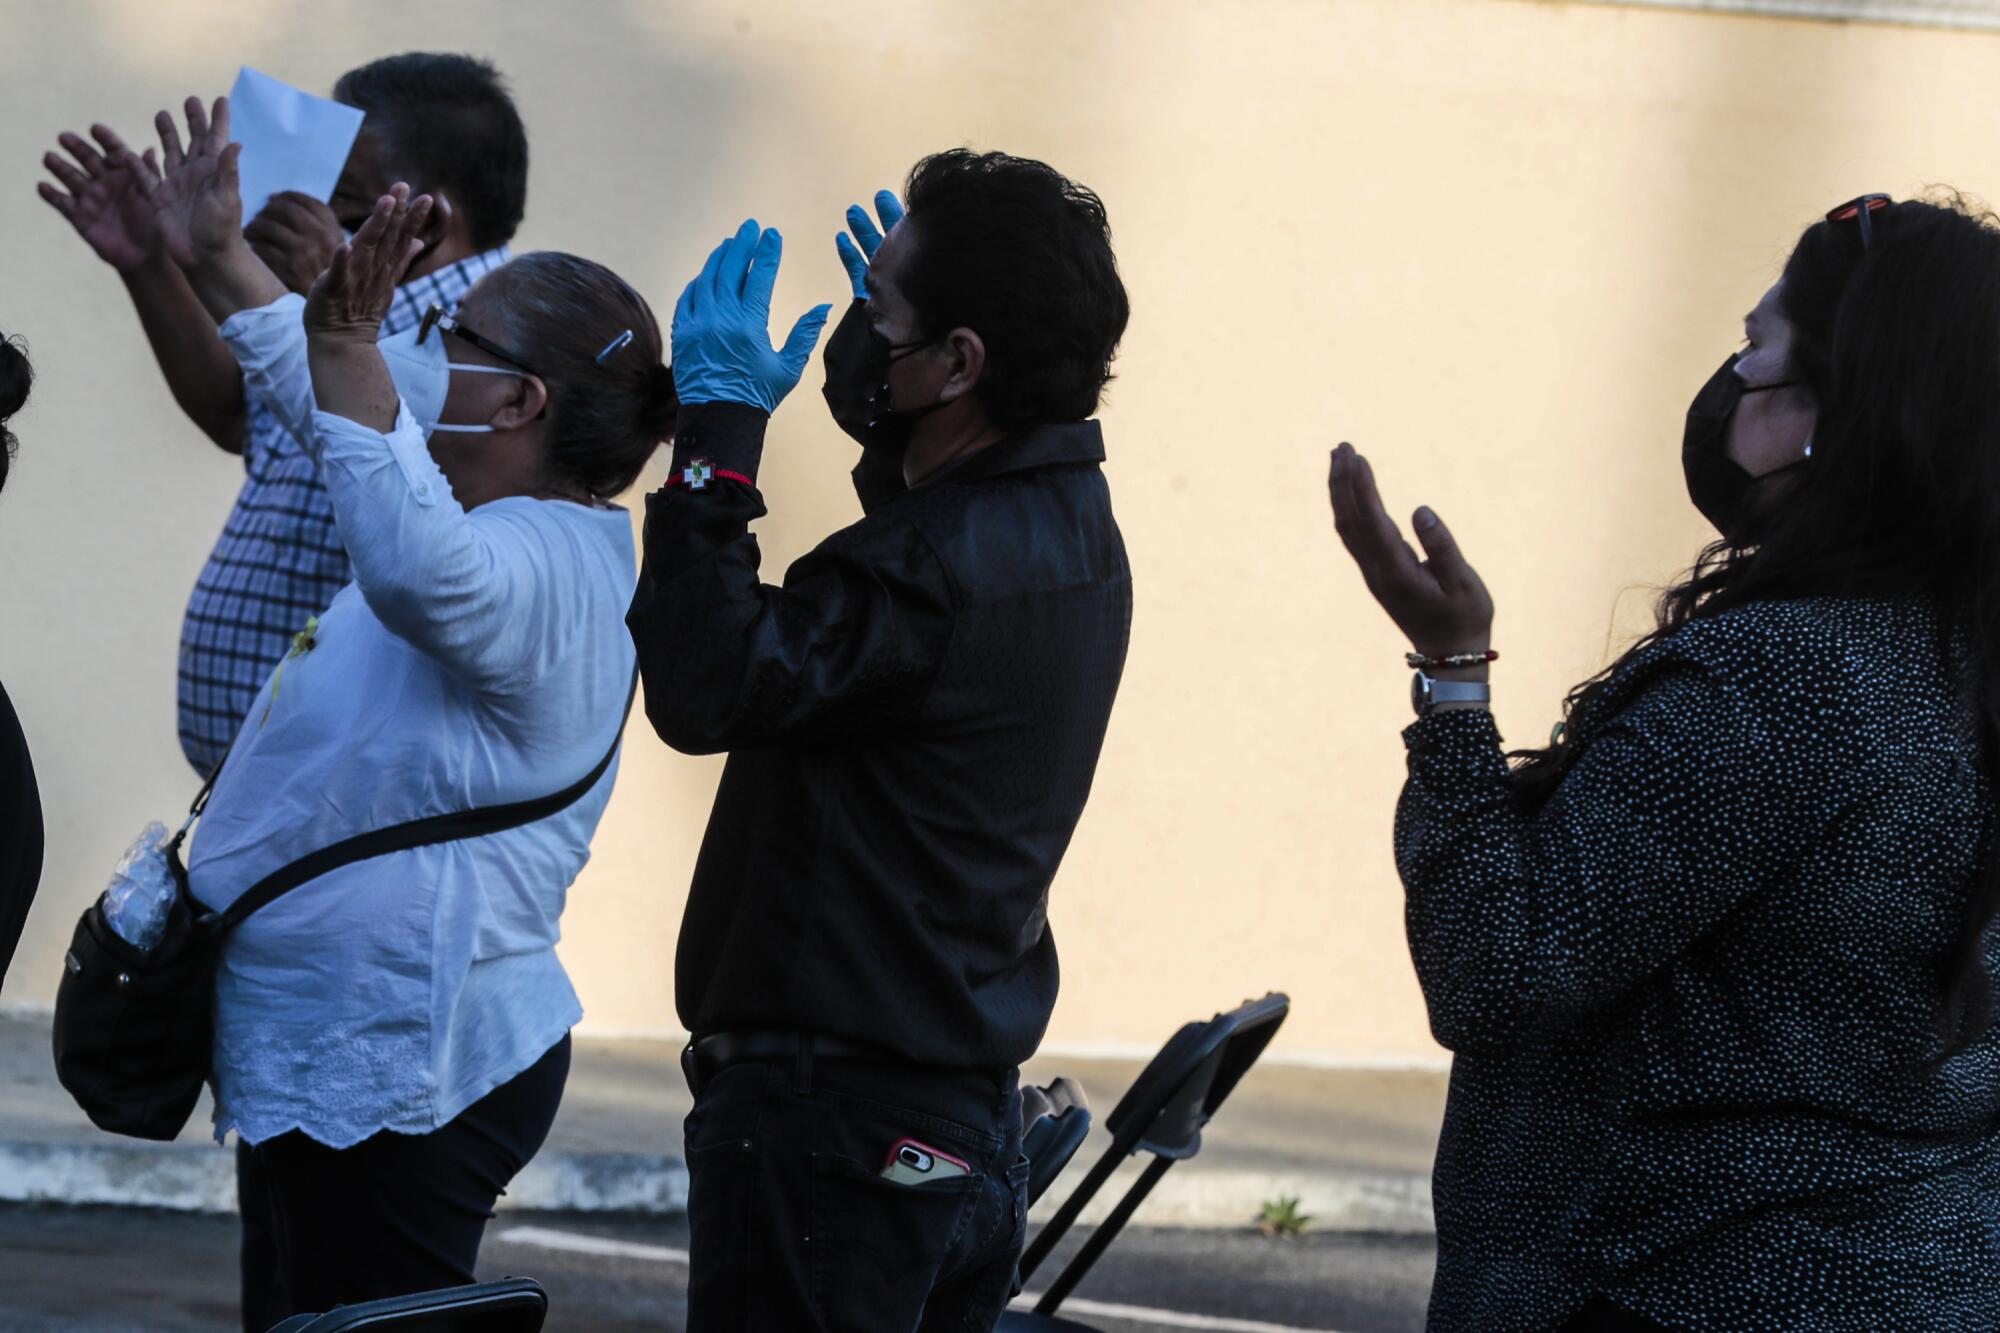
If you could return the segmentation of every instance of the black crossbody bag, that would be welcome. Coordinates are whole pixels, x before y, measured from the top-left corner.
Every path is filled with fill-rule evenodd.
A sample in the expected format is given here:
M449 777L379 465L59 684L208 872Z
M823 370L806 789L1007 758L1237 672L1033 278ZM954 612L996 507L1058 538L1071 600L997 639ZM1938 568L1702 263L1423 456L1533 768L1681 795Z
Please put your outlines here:
M203 787L181 828L165 847L166 862L177 889L163 937L153 949L142 951L119 936L102 917L101 899L83 913L75 929L57 995L52 1033L58 1079L99 1129L160 1142L176 1139L188 1120L210 1073L213 1050L215 980L223 939L241 921L293 889L341 867L389 853L501 832L554 815L580 799L603 777L618 753L624 726L622 718L618 736L594 768L575 784L541 798L421 818L357 835L309 854L265 876L220 913L210 910L192 896L180 848L205 807L222 765Z

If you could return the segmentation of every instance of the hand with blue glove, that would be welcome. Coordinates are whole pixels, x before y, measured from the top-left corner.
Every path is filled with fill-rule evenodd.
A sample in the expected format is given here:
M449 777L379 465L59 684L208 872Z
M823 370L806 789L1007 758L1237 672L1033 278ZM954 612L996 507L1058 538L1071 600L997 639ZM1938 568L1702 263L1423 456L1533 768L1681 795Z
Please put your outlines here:
M904 207L893 192L882 189L875 197L875 207L881 223L879 230L860 205L850 205L846 217L854 238L838 233L836 240L838 255L850 278L854 298L864 300L868 297L865 281L867 271L886 234L904 215Z
M763 230L753 218L711 254L700 274L687 286L676 305L671 332L672 365L679 398L685 404L704 402L737 402L771 412L798 383L830 311L829 305L815 306L797 321L781 349L771 346L770 305L782 253L782 238L776 229Z

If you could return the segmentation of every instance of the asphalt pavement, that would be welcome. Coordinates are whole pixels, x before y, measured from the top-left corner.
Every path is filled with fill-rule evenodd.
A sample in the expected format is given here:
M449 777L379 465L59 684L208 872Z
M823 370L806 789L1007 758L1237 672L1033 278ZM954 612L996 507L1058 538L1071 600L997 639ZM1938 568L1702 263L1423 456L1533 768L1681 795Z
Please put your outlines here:
M1225 1333L1413 1333L1420 1328L1435 1254L1429 1237L1330 1232L1279 1241L1240 1229L1139 1228L1121 1234L1064 1307L1064 1316L1111 1333L1174 1333L1193 1328ZM20 1333L235 1333L236 1223L231 1217L139 1209L0 1206L0 1329ZM539 1280L551 1295L549 1333L655 1333L681 1330L685 1313L685 1222L679 1218L513 1212L489 1227L481 1277L526 1276ZM1060 1265L1086 1237L1079 1233L1050 1263Z
M1434 1260L1428 1175L1446 1088L1443 1070L1321 1069L1268 1061L1252 1069L1204 1132L1199 1156L1176 1164L1061 1312L1107 1333L1202 1329L1223 1333L1384 1333L1420 1329ZM238 1326L232 1155L211 1141L205 1102L176 1144L143 1144L97 1132L53 1081L46 1016L0 1017L0 1333L77 1329L83 1333L227 1333ZM534 1276L551 1292L549 1329L596 1333L682 1328L685 1297L685 1182L678 1129L688 1101L671 1042L578 1038L560 1115L544 1151L511 1185L483 1250L483 1276ZM1023 1071L1028 1083L1069 1075L1083 1084L1097 1117L1090 1138L1034 1213L1044 1220L1109 1146L1102 1120L1138 1075L1144 1061L1046 1056ZM1302 1239L1268 1240L1249 1227L1261 1204L1291 1195L1315 1225ZM1126 1161L1083 1218L1095 1222L1141 1169L1146 1158ZM1029 1286L1039 1292L1088 1233L1086 1224Z
M1447 1085L1443 1069L1325 1069L1266 1061L1251 1069L1204 1131L1200 1155L1176 1165L1147 1200L1137 1220L1147 1225L1223 1228L1244 1224L1269 1200L1296 1195L1323 1230L1424 1234L1432 1228L1429 1177ZM107 1135L92 1126L54 1079L47 1017L0 1017L0 1203L112 1204L221 1212L234 1208L233 1159L212 1142L206 1096L177 1143L153 1144ZM577 1037L562 1106L546 1146L510 1188L503 1206L553 1211L674 1214L685 1206L686 1173L680 1159L680 1125L690 1103L672 1042ZM1097 1119L1090 1138L1040 1207L1045 1217L1109 1145L1102 1121L1141 1072L1142 1061L1047 1055L1025 1067L1024 1081L1042 1084L1064 1074L1081 1082ZM1084 1218L1097 1221L1144 1164L1128 1161Z

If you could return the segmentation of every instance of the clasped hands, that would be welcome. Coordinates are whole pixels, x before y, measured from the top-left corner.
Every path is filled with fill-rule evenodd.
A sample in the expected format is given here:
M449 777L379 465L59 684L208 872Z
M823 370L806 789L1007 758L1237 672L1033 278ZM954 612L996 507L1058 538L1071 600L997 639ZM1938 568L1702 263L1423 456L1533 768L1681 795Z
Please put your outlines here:
M69 159L50 152L43 161L64 188L44 182L39 190L105 261L124 272L162 254L186 272L203 304L219 322L239 310L262 306L291 289L309 294L305 323L310 334L373 340L407 266L451 216L448 203L399 184L376 207L359 234L347 241L327 205L300 195L279 194L245 230L237 164L242 145L230 143L228 98L217 98L211 109L192 96L185 102L186 142L170 112L155 117L161 147L136 153L105 125L91 127L95 145L72 133L59 140Z
M782 347L773 349L769 333L770 301L782 252L782 237L751 220L715 250L676 306L672 337L675 371L684 401L734 401L756 405L769 413L797 383L830 308L815 306L797 321ZM1483 653L1490 647L1493 604L1482 580L1460 551L1448 528L1427 507L1418 511L1413 522L1423 557L1405 541L1383 505L1369 464L1350 444L1342 444L1332 456L1329 489L1337 531L1373 596L1421 654L1433 657ZM867 299L866 272L886 234L904 215L894 194L884 191L875 196L879 230L858 205L847 210L852 237L839 235L836 246L856 299ZM1443 674L1485 675L1482 667Z
M726 401L747 404L771 413L798 383L832 308L822 303L799 317L782 345L773 347L770 330L771 301L783 250L782 235L750 219L712 252L700 273L685 289L675 307L671 338L675 379L682 402ZM850 207L846 217L854 238L837 236L837 250L855 298L866 299L866 272L887 231L903 217L903 209L893 193L885 190L876 195L879 229L859 206Z
M282 281L258 253L317 250L329 258L308 300L307 327L324 337L372 339L405 270L448 214L448 205L400 186L380 201L352 243L334 244L338 227L323 204L280 196L244 237L236 165L241 146L229 144L227 98L216 99L212 114L191 97L185 107L189 136L184 148L174 121L164 110L156 119L162 150L137 154L104 125L91 127L96 146L71 133L59 140L74 162L50 152L44 163L64 189L43 182L39 190L105 261L123 270L143 263L160 247L190 273L235 274L237 291L222 298L239 309L261 304L303 283L304 272L289 272ZM752 219L716 248L676 303L671 338L675 375L683 402L734 401L773 411L800 379L831 309L816 305L797 320L781 347L771 344L770 306L783 250L782 235ZM1404 540L1383 505L1369 463L1350 444L1341 444L1331 459L1329 490L1337 532L1372 594L1419 652L1434 657L1483 652L1491 644L1492 598L1443 523L1426 507L1413 521L1423 558ZM886 189L874 198L880 229L857 204L846 211L850 236L837 236L837 251L855 299L867 299L867 270L887 231L903 218L901 203Z
M176 256L165 251L148 186L162 180L186 155L163 163L155 148L138 155L109 126L94 124L89 137L67 132L58 137L61 152L47 152L42 163L56 180L39 183L39 195L67 220L100 259L127 274L157 259L187 261L186 249ZM305 295L346 236L328 204L295 191L276 194L242 230L249 246L287 289ZM192 97L186 105L190 150L200 157L200 147L221 122L226 145L226 99L218 103L213 115ZM163 110L155 119L163 147L172 139L169 159L179 152L179 133L171 115Z

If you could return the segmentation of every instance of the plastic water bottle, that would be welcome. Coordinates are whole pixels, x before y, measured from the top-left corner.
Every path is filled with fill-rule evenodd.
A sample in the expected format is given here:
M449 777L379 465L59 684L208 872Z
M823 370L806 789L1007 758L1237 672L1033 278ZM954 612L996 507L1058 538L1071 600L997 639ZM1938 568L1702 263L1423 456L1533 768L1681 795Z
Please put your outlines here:
M118 862L101 902L102 915L115 933L138 949L151 951L161 940L178 889L168 867L165 848L169 835L163 824L156 822L149 824Z

